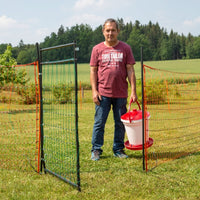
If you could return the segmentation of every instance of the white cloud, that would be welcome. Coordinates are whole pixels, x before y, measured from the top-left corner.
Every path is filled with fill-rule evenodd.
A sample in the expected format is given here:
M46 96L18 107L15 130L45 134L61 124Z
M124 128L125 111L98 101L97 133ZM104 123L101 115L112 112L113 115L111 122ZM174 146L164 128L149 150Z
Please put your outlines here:
M3 31L10 29L24 29L29 27L29 25L24 23L21 23L14 19L4 15L2 16L0 16L0 30L4 30Z
M199 25L200 27L200 16L191 20L186 20L182 23L185 25L188 26L195 26Z
M198 36L200 35L200 16L197 17L192 19L186 20L182 23L183 24L178 25L177 29L179 26L179 30L180 34L182 31L186 36L189 32L193 34L191 35Z
M16 19L3 15L4 16L0 16L0 44L3 43L10 43L14 46L18 45L21 39L26 43L32 44L36 42L40 42L43 39L49 34L49 30L47 28L43 27L44 28L37 27L38 21L37 19L26 19L23 21L17 21Z
M12 27L17 25L17 24L16 20L15 20L4 15L2 16L0 16L0 29L2 29L2 30L6 28L12 28Z

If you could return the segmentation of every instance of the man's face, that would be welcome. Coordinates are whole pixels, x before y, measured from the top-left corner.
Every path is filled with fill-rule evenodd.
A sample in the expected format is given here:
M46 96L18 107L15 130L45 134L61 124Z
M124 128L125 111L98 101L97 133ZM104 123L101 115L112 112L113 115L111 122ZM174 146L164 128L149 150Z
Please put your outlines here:
M105 24L105 27L103 31L103 34L105 38L106 43L110 44L111 45L115 45L113 44L117 43L118 39L117 38L119 32L116 27L116 24L113 22L109 23L111 22L109 22Z

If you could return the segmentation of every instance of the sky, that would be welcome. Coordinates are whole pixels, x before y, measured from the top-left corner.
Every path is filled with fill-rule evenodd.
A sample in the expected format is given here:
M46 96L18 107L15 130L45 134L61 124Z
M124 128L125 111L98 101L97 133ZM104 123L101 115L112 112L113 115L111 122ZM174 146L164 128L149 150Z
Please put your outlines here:
M11 43L13 47L19 45L21 38L25 44L34 44L37 42L43 42L45 37L50 35L53 32L57 33L58 29L62 25L69 28L78 24L88 24L94 29L103 23L108 18L123 18L125 23L132 21L134 23L136 19L143 25L148 24L150 20L154 24L158 22L161 28L167 29L168 34L173 28L173 31L186 36L190 33L195 36L200 36L200 0L191 0L187 1L179 0L0 0L0 44L5 43Z

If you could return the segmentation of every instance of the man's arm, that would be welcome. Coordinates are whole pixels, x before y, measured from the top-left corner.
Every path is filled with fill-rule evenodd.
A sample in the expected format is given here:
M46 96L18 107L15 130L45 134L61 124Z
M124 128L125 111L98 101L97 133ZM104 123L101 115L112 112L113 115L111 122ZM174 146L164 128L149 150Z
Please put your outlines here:
M95 67L91 66L90 69L90 80L92 88L92 92L93 102L98 105L100 105L99 99L100 100L101 100L101 96L98 91L97 88L97 67Z
M136 89L136 81L135 72L132 64L128 64L126 65L127 69L128 79L131 86L131 92L130 101L135 102L136 102L137 98Z

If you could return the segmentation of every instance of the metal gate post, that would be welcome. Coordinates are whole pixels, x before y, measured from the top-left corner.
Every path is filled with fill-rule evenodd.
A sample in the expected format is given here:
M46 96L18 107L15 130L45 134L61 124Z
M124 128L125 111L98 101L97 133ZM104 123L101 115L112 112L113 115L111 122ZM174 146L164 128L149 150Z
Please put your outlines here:
M39 44L37 43L36 42L37 54L38 58L39 72L39 88L40 96L39 94L40 100L40 136L41 146L40 150L41 148L41 153L40 168L40 172L42 172L42 168L44 167L45 169L44 153L43 144L44 140L43 125L43 104L42 87L42 67L41 63L42 57L40 56L42 56L40 52Z

